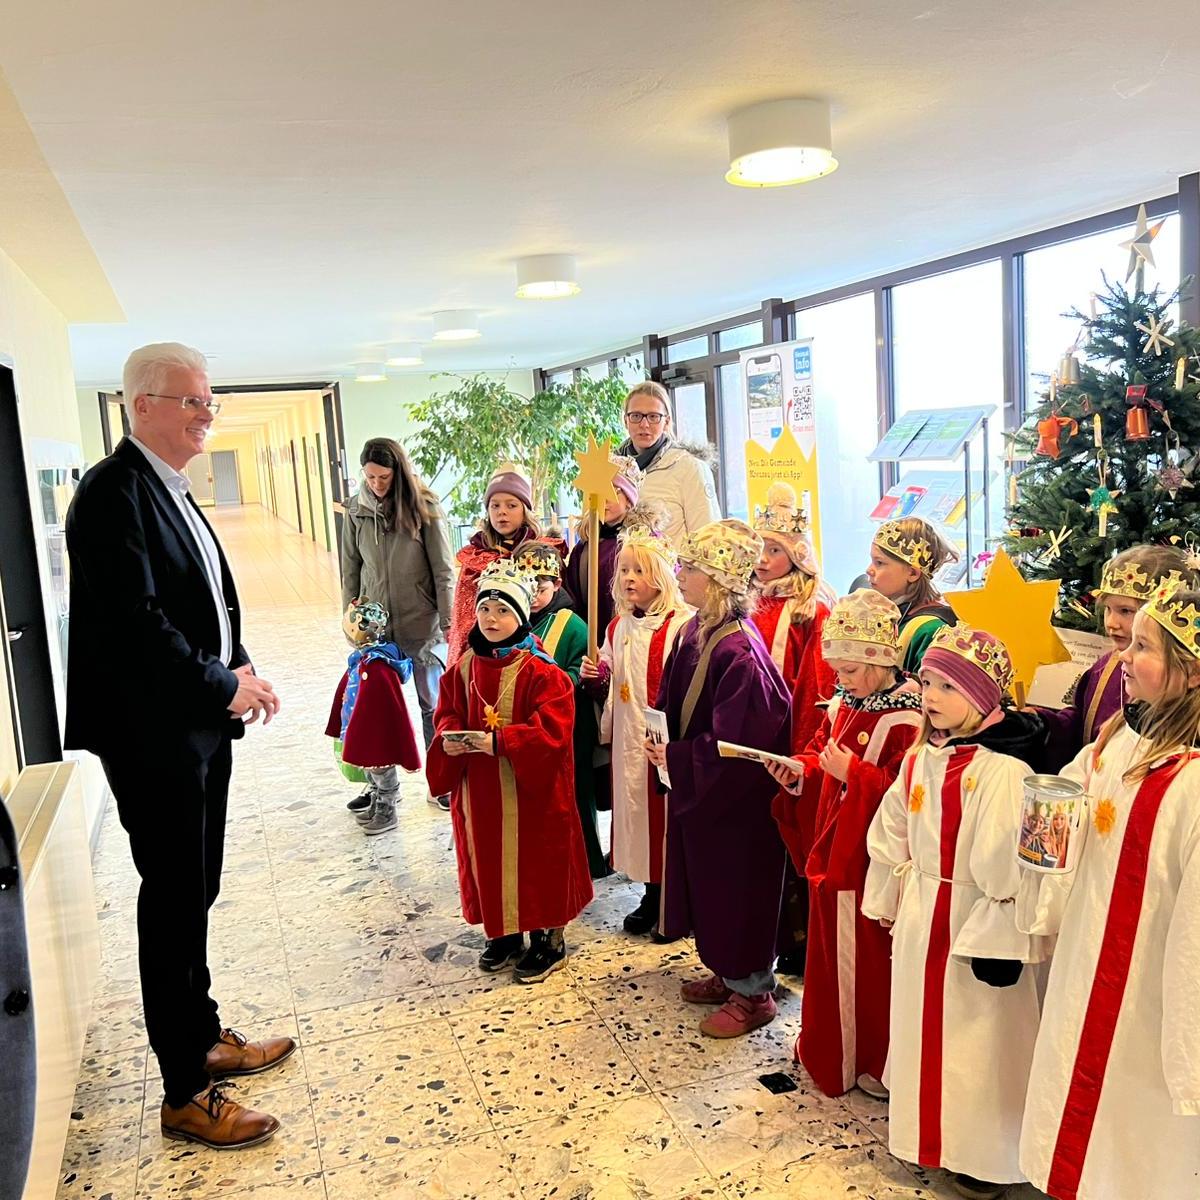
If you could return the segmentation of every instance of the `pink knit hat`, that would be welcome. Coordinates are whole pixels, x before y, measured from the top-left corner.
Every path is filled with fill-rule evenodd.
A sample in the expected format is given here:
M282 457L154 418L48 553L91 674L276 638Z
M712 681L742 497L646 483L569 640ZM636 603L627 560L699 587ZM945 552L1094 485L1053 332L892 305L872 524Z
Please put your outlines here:
M512 463L502 463L492 477L486 490L483 503L485 509L493 496L499 493L512 495L522 502L526 508L532 510L533 506L531 483L521 472L519 467Z
M930 670L945 677L961 691L973 707L985 717L998 707L1013 678L1013 668L1006 646L992 634L960 624L939 629L921 660L920 671Z
M612 481L615 488L625 495L631 506L636 506L639 500L641 482L644 476L633 457L613 455L609 458L617 469Z

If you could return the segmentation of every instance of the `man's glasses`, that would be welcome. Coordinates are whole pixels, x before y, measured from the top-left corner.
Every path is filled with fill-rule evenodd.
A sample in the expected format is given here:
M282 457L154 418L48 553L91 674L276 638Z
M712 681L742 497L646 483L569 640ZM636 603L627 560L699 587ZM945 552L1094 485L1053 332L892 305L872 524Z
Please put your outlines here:
M643 412L629 411L625 413L625 420L631 424L646 424L652 427L657 427L663 422L665 414L658 412Z
M218 415L222 407L222 402L211 398L192 395L177 396L151 393L144 393L150 397L176 400L180 402L182 408L190 408L197 412L205 408L213 417Z

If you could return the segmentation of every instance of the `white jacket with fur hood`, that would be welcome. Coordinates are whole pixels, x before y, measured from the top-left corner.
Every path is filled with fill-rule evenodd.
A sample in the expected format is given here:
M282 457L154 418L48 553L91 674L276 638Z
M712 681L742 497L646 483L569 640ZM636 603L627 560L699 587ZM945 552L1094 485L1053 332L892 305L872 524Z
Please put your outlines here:
M722 519L710 460L712 451L710 447L695 447L678 442L667 434L663 446L647 468L640 490L640 501L661 503L667 514L663 531L676 547L685 534L694 533L704 525ZM632 443L627 441L618 452L623 455L635 455Z

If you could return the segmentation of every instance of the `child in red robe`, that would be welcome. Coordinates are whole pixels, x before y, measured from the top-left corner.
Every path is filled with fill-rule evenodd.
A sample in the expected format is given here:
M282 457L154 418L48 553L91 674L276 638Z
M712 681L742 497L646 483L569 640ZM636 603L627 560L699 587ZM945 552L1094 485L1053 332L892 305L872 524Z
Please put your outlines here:
M822 580L808 538L808 517L797 504L795 491L788 483L775 482L768 491L766 509L756 511L755 529L765 544L754 573L753 590L755 602L752 618L792 694L792 746L806 747L824 720L824 705L834 693L834 675L821 654L822 629L834 597ZM787 974L804 975L808 918L808 898L803 866L813 835L814 806L799 806L803 844L787 864L781 909L778 970Z
M838 1097L855 1086L879 1098L888 1094L881 1081L888 1052L891 943L890 934L860 912L868 866L866 835L885 792L895 780L906 750L913 744L921 723L921 693L899 673L899 609L889 600L871 589L861 589L836 602L824 627L823 654L837 673L839 688L817 733L796 757L804 772L773 766L768 769L786 788L775 809L788 849L807 875L811 908L801 1027L794 1052L823 1093ZM815 837L804 860L795 858L808 836L794 814L805 807L815 812Z
M481 573L476 602L477 620L462 654L443 677L435 718L436 736L428 755L427 776L435 795L450 792L463 917L471 924L482 924L488 941L478 963L483 971L496 972L515 962L514 977L521 983L537 983L564 965L567 954L563 929L592 899L593 891L574 794L573 769L574 686L568 675L537 645L529 626L533 580L510 561L497 561Z

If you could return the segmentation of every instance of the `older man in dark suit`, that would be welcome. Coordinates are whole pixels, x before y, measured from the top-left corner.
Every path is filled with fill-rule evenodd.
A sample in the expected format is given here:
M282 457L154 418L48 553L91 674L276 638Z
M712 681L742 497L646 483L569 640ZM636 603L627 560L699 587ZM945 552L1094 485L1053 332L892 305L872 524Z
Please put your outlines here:
M274 1136L278 1120L236 1104L215 1080L265 1070L287 1059L296 1046L288 1037L253 1043L220 1024L207 963L208 914L220 887L232 741L260 716L266 724L279 708L272 686L256 675L240 639L240 611L232 577L216 537L189 493L185 467L203 448L219 404L213 399L202 354L173 342L135 350L124 367L124 397L132 434L82 479L67 518L66 537L72 572L66 746L94 751L102 761L141 881L138 903L139 966L147 1031L163 1077L162 1133L222 1150L256 1144Z

